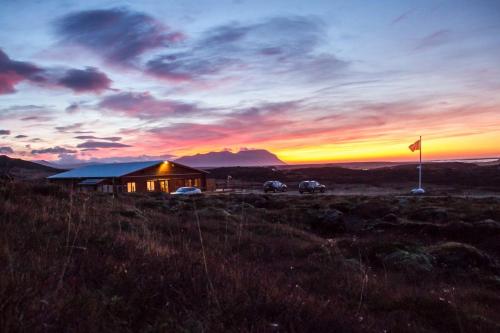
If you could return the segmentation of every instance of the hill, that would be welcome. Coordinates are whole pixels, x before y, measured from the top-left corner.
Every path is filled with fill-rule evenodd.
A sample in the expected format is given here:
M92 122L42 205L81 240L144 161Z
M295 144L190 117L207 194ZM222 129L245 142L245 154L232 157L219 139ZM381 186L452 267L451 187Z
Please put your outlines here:
M285 165L285 163L279 159L276 155L266 150L260 149L253 150L242 150L236 153L228 151L212 152L181 157L175 160L176 162L193 167L218 167L241 166L268 166Z
M20 159L12 158L4 155L0 155L0 178L11 178L28 179L41 178L60 172L65 170L55 168L48 166Z

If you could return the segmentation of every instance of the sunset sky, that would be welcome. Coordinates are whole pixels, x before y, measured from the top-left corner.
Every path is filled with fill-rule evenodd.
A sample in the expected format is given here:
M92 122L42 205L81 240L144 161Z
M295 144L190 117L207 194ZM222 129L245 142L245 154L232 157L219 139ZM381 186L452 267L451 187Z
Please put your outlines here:
M418 157L407 148L422 134L424 158L434 159L500 156L500 1L332 1L249 1L70 1L0 0L0 154L32 160L48 160L69 163L82 160L111 161L142 159L164 159L226 149L256 148L270 150L287 163L384 160L411 160Z

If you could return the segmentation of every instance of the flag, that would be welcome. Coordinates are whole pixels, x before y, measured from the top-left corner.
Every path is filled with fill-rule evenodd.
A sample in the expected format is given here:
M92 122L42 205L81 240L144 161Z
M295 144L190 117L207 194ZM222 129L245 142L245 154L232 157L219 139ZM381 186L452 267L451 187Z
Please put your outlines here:
M420 150L420 140L417 140L416 142L410 145L409 144L409 148L413 153L416 150Z

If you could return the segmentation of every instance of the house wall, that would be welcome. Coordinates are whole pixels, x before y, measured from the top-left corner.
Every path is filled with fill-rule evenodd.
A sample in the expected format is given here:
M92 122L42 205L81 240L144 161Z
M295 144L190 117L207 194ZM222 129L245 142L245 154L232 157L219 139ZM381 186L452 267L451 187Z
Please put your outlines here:
M127 183L135 183L135 192L149 192L147 186L148 181L154 181L154 192L162 192L160 181L167 181L168 192L174 192L177 188L185 186L197 186L203 190L207 190L206 173L187 167L170 162L165 162L165 163L138 171L123 177L118 180L119 185L123 186L123 191L127 192Z
M149 192L147 186L148 181L154 181L154 192L162 192L160 182L165 180L168 187L168 192L174 192L178 187L189 186L196 186L203 190L207 190L207 184L206 173L184 166L169 162L165 162L158 165L151 167L132 173L120 178L108 179L100 184L107 184L114 185L115 192L127 192L127 183L135 183L135 192ZM83 179L55 179L51 181L57 183L69 188L80 189L78 185ZM100 191L103 189L96 185L95 190Z

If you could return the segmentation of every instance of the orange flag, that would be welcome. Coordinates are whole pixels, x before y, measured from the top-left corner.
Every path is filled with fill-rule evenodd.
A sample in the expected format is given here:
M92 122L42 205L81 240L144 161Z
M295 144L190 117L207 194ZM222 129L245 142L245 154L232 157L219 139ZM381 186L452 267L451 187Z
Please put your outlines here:
M410 145L409 144L409 148L413 153L416 150L420 150L420 140L417 140L416 142Z

